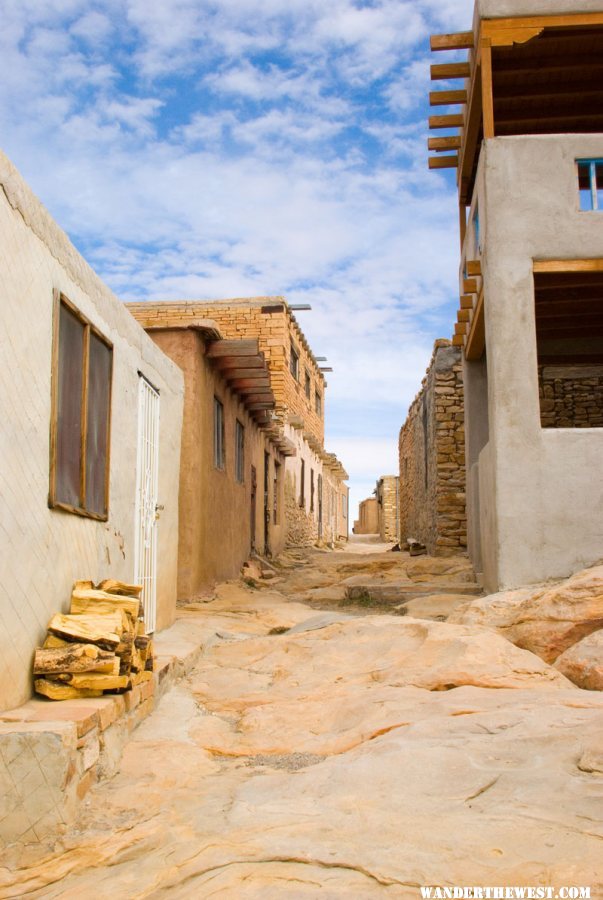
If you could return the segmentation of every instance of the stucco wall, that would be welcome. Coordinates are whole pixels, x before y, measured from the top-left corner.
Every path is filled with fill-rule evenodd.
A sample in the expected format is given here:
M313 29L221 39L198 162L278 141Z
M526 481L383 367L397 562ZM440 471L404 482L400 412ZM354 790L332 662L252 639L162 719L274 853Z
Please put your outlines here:
M493 18L522 16L557 15L568 13L574 13L599 12L603 11L603 3L599 0L476 0L476 14L483 18Z
M264 451L270 454L268 494L270 515L269 532L270 551L275 555L283 548L284 539L284 459L265 438L244 407L205 355L205 340L199 332L192 330L152 331L153 341L182 368L185 380L184 419L180 468L180 542L178 560L178 599L189 599L219 581L237 576L251 551L251 467L255 466L257 475L255 528L257 552L264 553ZM214 465L214 396L223 403L225 427L225 467L221 470ZM238 483L235 473L235 424L238 419L245 428L244 481ZM273 522L274 482L274 462L281 462L280 493L277 506L278 524Z
M314 544L319 538L318 515L318 476L323 474L322 461L310 447L300 430L286 424L284 432L296 447L297 455L286 459L285 479L285 499L287 522L287 546L308 546ZM303 459L305 466L304 504L300 504L301 490L301 465ZM314 500L312 503L311 488L311 471L314 471Z
M603 235L601 213L580 211L575 159L603 156L603 136L593 135L504 137L488 140L482 149L476 188L479 196L488 370L489 443L479 456L479 516L486 588L494 590L566 575L599 559L603 545L603 469L600 464L603 447L602 429L541 428L534 305L533 259L603 258Z
M0 526L2 553L0 576L0 708L9 708L24 702L30 694L33 650L43 636L52 613L66 611L74 579L100 580L107 577L131 581L134 575L135 487L137 439L138 369L161 391L159 470L159 503L164 506L158 529L158 629L171 623L175 611L178 526L178 477L183 385L181 373L156 347L113 294L94 273L31 192L6 157L0 154L0 269L2 273L2 339L0 343L0 397L2 425L0 432ZM61 291L114 344L109 521L105 523L48 508L49 474L49 434L51 410L51 350L53 319L53 288Z
M432 555L454 555L465 552L467 541L466 524L464 404L461 351L451 346L448 340L438 340L420 392L413 402L399 438L400 481L399 486L400 518L400 536L402 540L413 539L423 543Z

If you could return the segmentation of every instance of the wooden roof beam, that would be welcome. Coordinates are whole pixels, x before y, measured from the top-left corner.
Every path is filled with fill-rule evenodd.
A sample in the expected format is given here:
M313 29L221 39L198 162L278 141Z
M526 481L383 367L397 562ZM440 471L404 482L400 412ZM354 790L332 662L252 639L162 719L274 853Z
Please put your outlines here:
M263 356L257 354L247 356L241 355L217 357L212 357L217 368L222 372L226 372L227 370L240 368L247 369L266 370L266 362Z
M239 379L246 379L265 380L269 378L268 370L264 367L254 366L249 366L243 361L238 368L230 368L226 367L222 373L224 378L229 382ZM240 362L240 357L236 359ZM223 367L217 366L221 369Z
M474 45L474 36L472 31L467 32L454 33L431 35L430 40L430 47L432 51L440 51L466 49L471 49Z
M430 169L455 168L458 166L458 155L451 155L436 157L432 157L428 159L428 164Z
M220 340L214 341L209 345L206 355L211 358L217 358L231 356L250 356L259 354L258 343L256 339L251 339L247 340Z
M456 104L467 104L467 90L453 90L451 91L435 91L429 93L430 106L446 106Z
M446 80L456 78L465 78L470 76L471 70L470 66L468 62L457 62L453 63L431 65L430 70L431 80Z
M461 145L461 139L460 134L456 136L452 136L435 138L428 138L428 149L434 151L440 152L444 151L460 149Z
M429 129L445 129L459 127L463 127L464 123L464 116L461 114L449 114L451 115L433 116L429 117Z
M460 305L461 309L466 310L464 309L469 309L469 310L473 308L473 295L469 294L463 294L460 298Z
M467 340L465 346L465 356L467 360L475 360L480 359L483 354L485 347L485 330L484 307L484 296L482 291L479 296L476 308L468 331Z

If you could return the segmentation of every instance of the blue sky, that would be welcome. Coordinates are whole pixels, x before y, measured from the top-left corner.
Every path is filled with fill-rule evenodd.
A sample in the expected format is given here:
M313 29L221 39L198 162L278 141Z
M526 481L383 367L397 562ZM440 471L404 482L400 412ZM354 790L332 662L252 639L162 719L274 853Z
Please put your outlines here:
M350 472L353 508L372 491L377 476L397 471L397 435L430 358L434 338L451 335L457 302L458 235L454 177L427 170L429 33L470 28L473 0L0 0L3 76L0 85L0 127L2 147L90 263L122 299L210 298L283 294L292 303L311 303L313 309L297 316L317 355L328 356L330 366L326 404L328 450L336 451Z

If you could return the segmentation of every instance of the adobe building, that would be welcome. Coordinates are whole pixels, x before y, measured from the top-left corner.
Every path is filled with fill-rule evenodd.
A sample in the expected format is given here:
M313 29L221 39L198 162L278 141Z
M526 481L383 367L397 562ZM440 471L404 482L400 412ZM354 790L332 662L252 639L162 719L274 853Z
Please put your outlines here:
M356 535L375 535L379 534L379 513L377 497L370 497L360 502L358 519L354 521L353 532Z
M399 462L400 466L399 495L400 538L403 542L411 539L423 544L431 556L451 556L467 553L464 405L461 351L448 340L440 339L435 342L433 354L419 393L413 402L399 436Z
M147 319L147 308L129 307L156 343L183 371L185 384L179 496L180 534L178 557L178 599L192 598L218 581L236 577L252 551L267 556L277 555L285 544L284 485L285 458L297 452L291 442L275 433L272 415L275 404L265 357L259 350L257 339L223 340L215 321L187 316L180 317L165 303L163 313Z
M432 129L459 127L456 133L430 139L430 148L439 154L430 159L430 168L456 168L461 226L460 305L453 343L462 354L465 397L468 530L469 555L489 591L565 576L600 559L603 498L603 420L603 82L600 69L603 47L603 1L593 0L477 0L472 30L462 34L432 36L433 51L468 49L466 61L433 65L432 78L463 78L458 90L432 93L432 106L460 103L462 111L430 118Z
M378 515L378 530L382 542L391 543L399 541L399 476L389 475L391 476L383 476L377 481L376 492Z
M282 297L260 297L225 300L152 302L128 304L130 311L145 328L154 330L162 319L177 320L182 326L196 318L211 319L225 340L257 340L259 349L266 359L274 405L270 415L268 433L296 451L286 456L283 469L285 531L284 540L289 547L318 543L331 544L348 538L348 501L347 474L335 455L327 452L324 447L325 381L324 374L290 308Z
M2 566L0 572L0 710L13 709L31 696L33 651L46 636L46 626L54 613L67 612L73 581L111 579L144 584L145 621L149 631L161 630L173 622L176 603L176 564L178 540L178 474L183 403L182 372L159 350L79 254L4 155L0 153L0 251L2 275L2 340L0 344L2 447L0 486L2 537Z

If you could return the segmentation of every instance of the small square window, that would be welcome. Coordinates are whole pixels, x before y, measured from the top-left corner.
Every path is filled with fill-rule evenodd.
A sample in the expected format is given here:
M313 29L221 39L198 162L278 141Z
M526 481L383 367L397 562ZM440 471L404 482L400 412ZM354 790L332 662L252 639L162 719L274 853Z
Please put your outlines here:
M581 211L603 211L603 159L586 159L577 161L580 208Z

